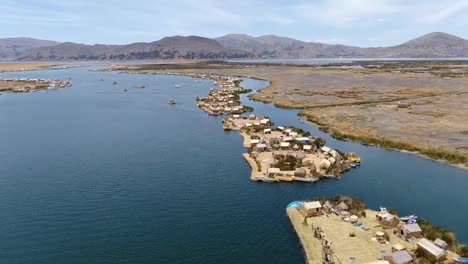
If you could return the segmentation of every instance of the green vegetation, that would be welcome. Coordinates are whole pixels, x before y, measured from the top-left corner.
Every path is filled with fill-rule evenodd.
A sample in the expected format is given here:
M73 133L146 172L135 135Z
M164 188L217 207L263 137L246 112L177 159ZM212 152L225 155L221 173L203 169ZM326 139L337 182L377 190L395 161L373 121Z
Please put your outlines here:
M316 138L313 142L314 145L318 147L321 147L325 145L326 144L326 140L322 138Z

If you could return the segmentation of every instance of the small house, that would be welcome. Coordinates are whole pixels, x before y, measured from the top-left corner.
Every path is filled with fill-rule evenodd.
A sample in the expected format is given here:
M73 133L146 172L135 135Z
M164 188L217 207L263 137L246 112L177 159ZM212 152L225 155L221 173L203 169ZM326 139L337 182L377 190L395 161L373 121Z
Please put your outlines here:
M272 133L271 129L265 129L263 130L264 134L271 134Z
M413 224L406 224L401 227L399 231L401 236L407 239L413 237L417 238L421 238L423 235L422 229L420 227L417 223Z
M428 257L434 261L440 261L445 260L446 256L446 255L445 251L430 241L424 238L423 238L417 243L418 249L419 249L423 251Z
M400 250L402 251L397 251L386 257L387 260L392 264L408 264L413 263L413 258L410 253L406 250Z
M321 151L324 153L329 153L331 150L331 148L324 146L322 148L321 146Z
M437 246L442 249L446 250L448 247L447 241L446 243L444 240L443 240L439 238L435 240L434 243Z
M321 209L322 207L319 201L313 201L311 202L305 202L303 205L307 215L307 217L320 215Z
M322 211L327 214L330 214L332 210L332 204L328 201L327 201L323 204L322 209Z
M303 150L307 152L310 152L312 150L312 146L310 145L303 145Z
M251 142L250 143L252 146L258 144L260 141L257 139L253 139L249 141Z
M296 137L295 140L299 142L306 142L310 141L310 138L306 137Z
M280 145L280 147L284 149L289 148L290 144L289 142L281 142Z
M277 129L281 131L284 131L286 129L282 126L278 126Z
M391 214L386 210L381 210L376 216L376 220L386 227L390 228L397 227L400 222L399 218L396 216L392 214Z
M265 151L267 147L267 145L263 143L259 143L261 144L257 144L255 147L256 150L260 152L263 151Z

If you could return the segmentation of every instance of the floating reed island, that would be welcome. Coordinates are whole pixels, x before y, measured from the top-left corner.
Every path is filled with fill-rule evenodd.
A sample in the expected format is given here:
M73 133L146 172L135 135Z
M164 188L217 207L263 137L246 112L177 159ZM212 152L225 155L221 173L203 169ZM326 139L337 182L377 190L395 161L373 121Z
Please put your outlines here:
M455 234L444 228L434 226L429 222L414 215L399 217L394 209L381 208L377 211L367 209L362 201L344 196L340 196L333 198L323 198L311 201L298 201L290 203L287 207L286 211L303 247L307 263L311 264L316 263L324 264L341 263L373 263L390 264L429 263L446 263L463 262L468 255L468 247L461 244L456 238Z
M310 133L294 127L275 127L273 122L268 117L251 115L245 117L243 114L253 111L253 108L242 105L239 94L250 92L240 85L241 79L217 76L209 76L210 79L214 79L218 87L211 89L208 96L203 98L195 98L200 102L198 106L210 115L229 115L223 119L223 127L225 131L238 130L244 139L244 145L249 151L242 155L251 167L251 179L255 181L271 182L290 181L315 182L322 178L339 178L342 173L360 164L360 159L353 153L345 154L337 150L327 147L324 139L313 137Z
M43 90L48 90L69 87L72 85L70 81L66 81L54 79L42 79L20 78L4 78L0 77L0 91L19 93L31 92Z

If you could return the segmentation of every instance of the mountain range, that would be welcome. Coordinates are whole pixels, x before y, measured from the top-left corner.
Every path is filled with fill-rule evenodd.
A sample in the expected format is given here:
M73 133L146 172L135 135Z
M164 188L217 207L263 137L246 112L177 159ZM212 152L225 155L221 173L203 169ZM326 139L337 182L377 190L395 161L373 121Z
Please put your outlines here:
M399 45L387 47L364 48L344 45L334 45L315 42L307 42L274 35L268 35L256 37L240 34L232 34L213 39L196 36L180 36L168 37L152 42L141 42L124 45L105 45L101 44L89 45L67 42L62 43L53 41L25 38L16 38L0 39L0 59L31 61L78 60L139 60L162 59L211 59L254 58L334 58L338 57L353 58L453 58L468 57L468 40L442 32L432 32Z

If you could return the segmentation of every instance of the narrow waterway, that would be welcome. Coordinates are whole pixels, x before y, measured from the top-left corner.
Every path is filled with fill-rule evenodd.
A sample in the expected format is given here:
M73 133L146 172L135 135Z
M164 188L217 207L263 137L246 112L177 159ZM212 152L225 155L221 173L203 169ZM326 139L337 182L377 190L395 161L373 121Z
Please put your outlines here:
M187 77L119 74L114 72L92 72L87 68L66 69L0 74L6 77L56 78L72 80L72 88L24 94L1 94L0 99L0 241L0 263L287 263L303 263L302 250L285 214L285 207L290 201L327 195L348 194L362 198L372 207L385 206L395 208L403 214L415 213L454 230L464 242L468 242L468 228L462 223L468 208L468 175L466 171L407 154L332 139L312 126L298 122L297 111L280 109L270 105L242 100L255 108L255 114L269 115L276 124L298 126L326 139L330 146L346 151L354 151L364 158L363 166L344 175L341 180L331 180L314 183L273 184L252 182L249 177L250 169L241 156L244 151L241 138L237 132L223 132L221 117L210 117L196 107L195 96L206 96L213 83L210 79L199 82ZM258 89L268 85L263 81L246 79L243 83L246 88ZM171 106L166 103L174 98L178 104Z

